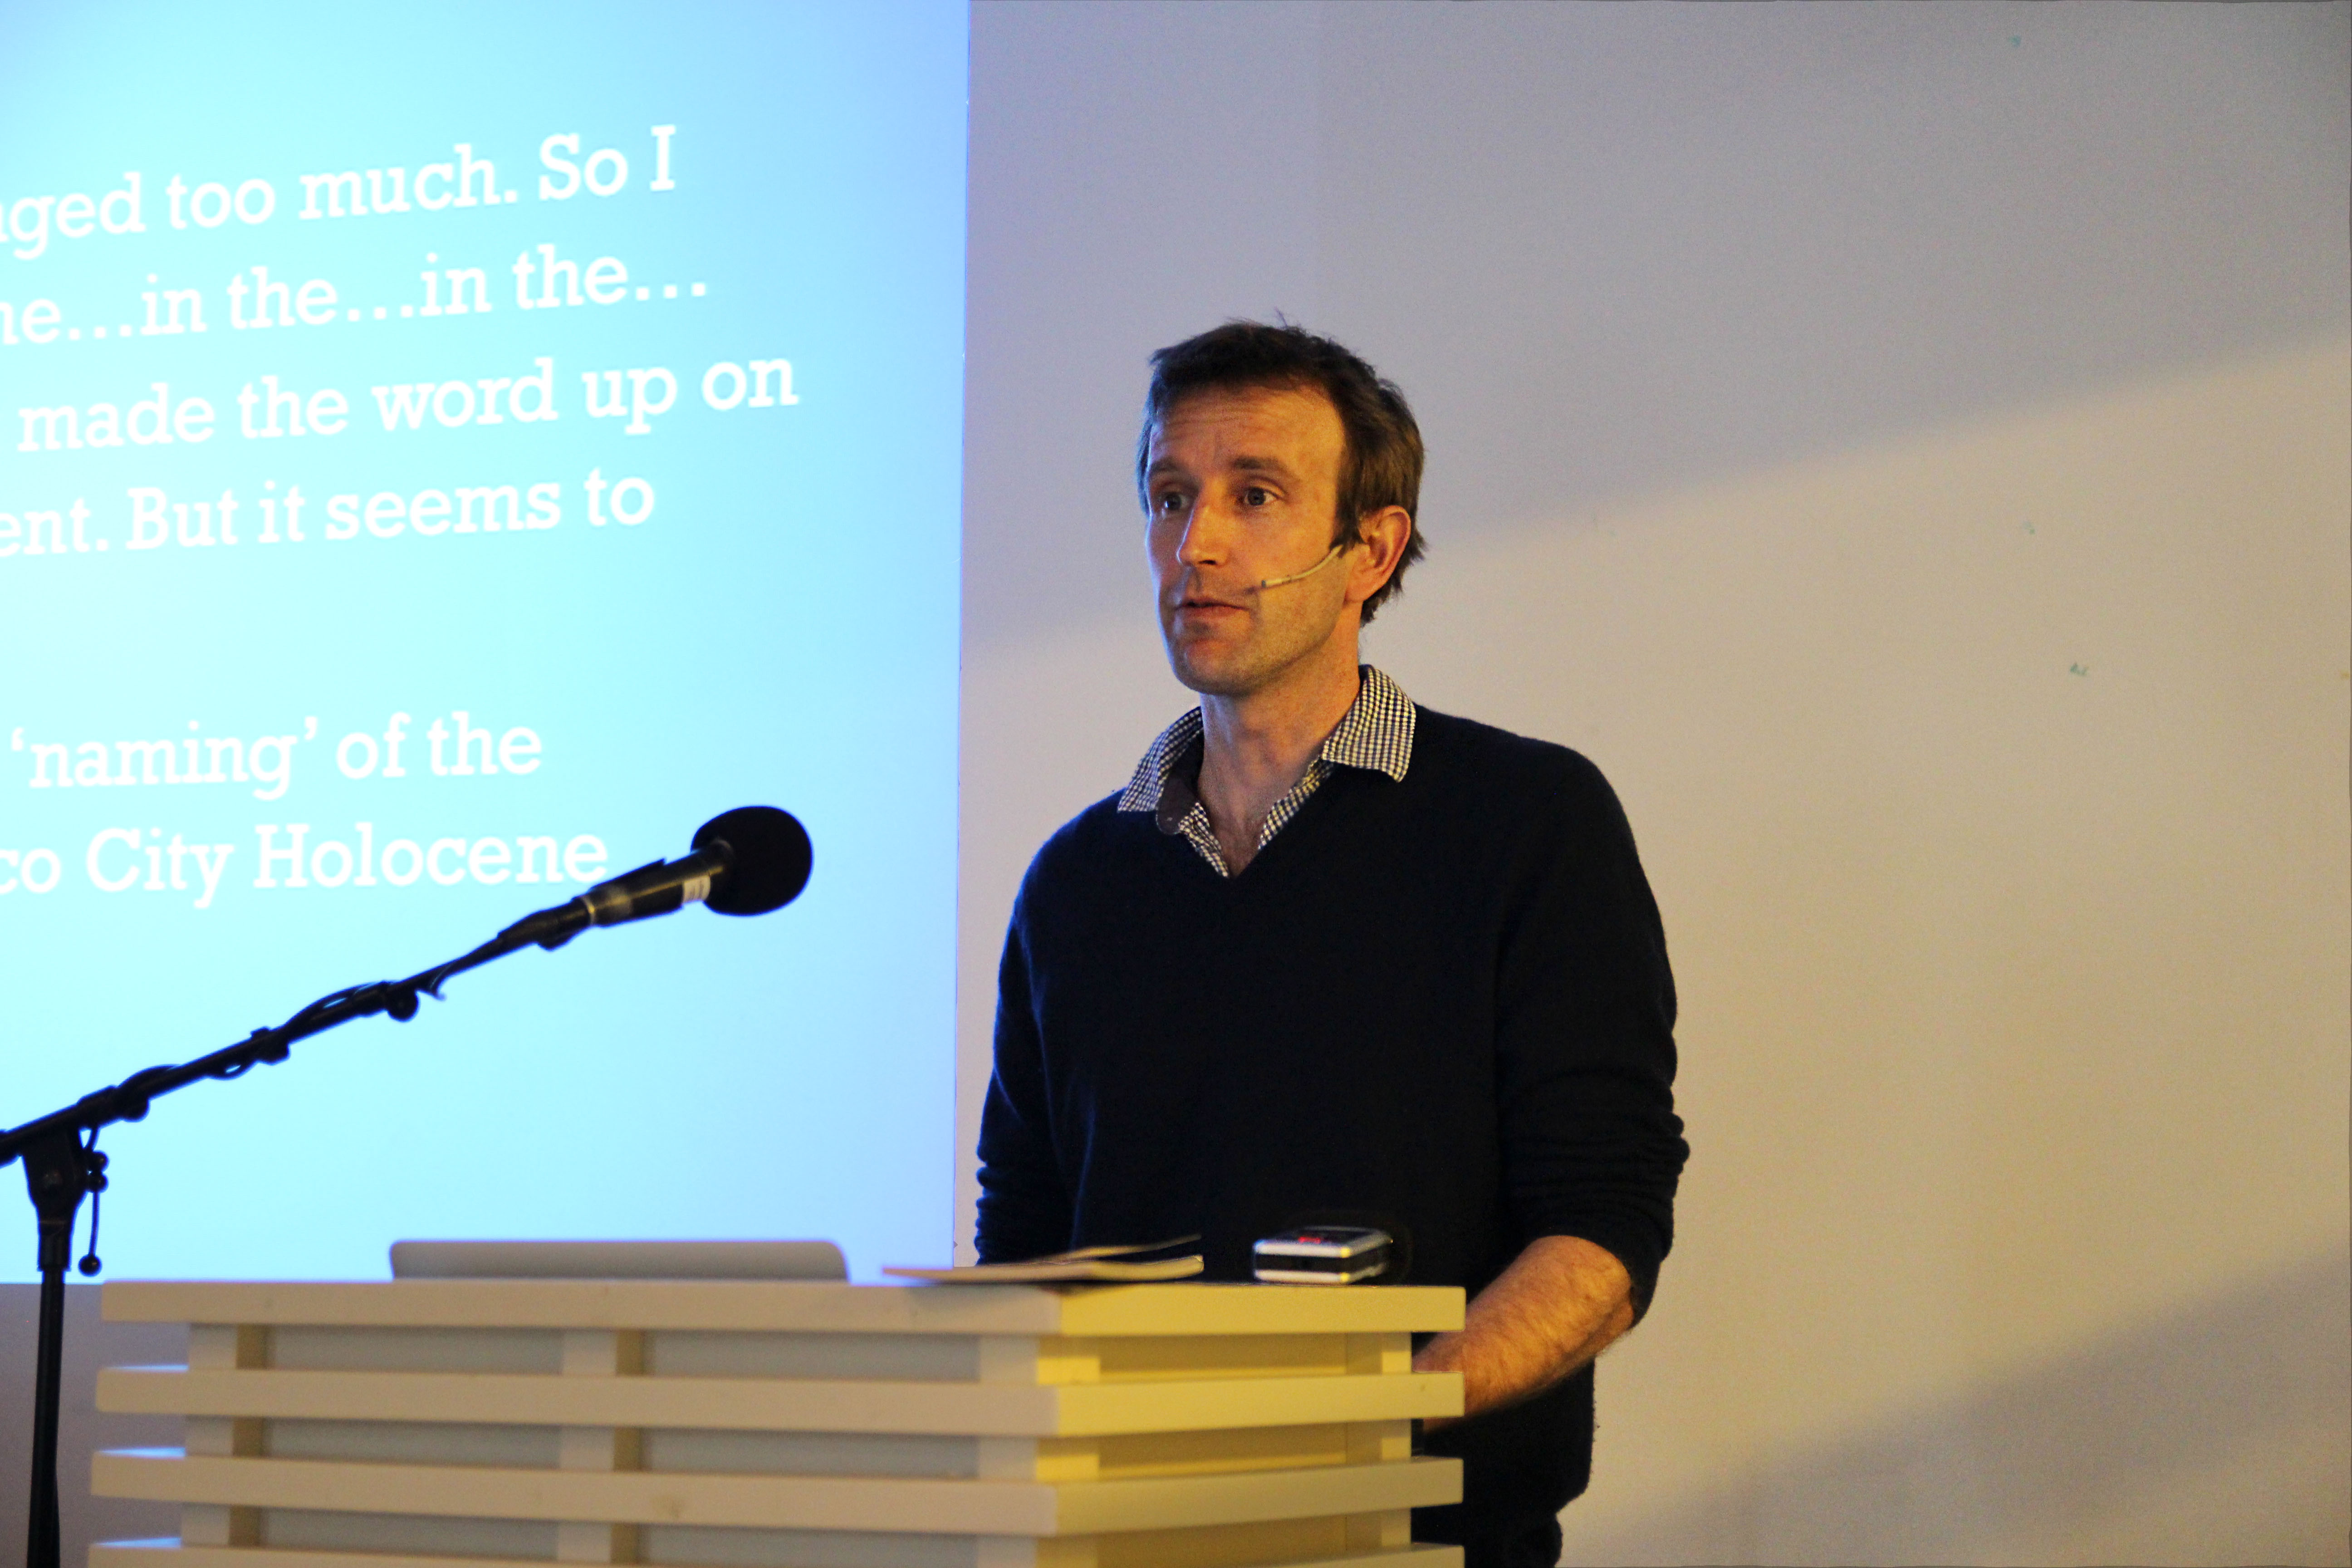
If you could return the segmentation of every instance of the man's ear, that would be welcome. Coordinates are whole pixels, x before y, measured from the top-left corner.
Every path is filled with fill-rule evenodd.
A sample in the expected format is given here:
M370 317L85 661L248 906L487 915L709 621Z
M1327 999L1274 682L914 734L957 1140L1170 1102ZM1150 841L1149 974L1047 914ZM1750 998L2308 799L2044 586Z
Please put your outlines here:
M1360 604L1380 590L1393 575L1411 540L1413 525L1411 514L1400 507L1391 506L1365 515L1360 521L1358 543L1344 554L1349 573L1346 594L1347 603Z

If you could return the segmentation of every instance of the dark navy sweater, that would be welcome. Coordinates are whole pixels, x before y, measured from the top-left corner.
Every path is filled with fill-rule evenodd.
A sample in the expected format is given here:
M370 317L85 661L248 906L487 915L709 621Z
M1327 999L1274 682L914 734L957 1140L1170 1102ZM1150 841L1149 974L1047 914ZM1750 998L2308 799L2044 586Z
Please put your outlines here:
M978 1253L986 1261L1201 1233L1210 1279L1249 1279L1251 1242L1291 1225L1370 1220L1410 1238L1410 1283L1483 1288L1534 1237L1580 1236L1622 1260L1645 1310L1672 1237L1672 1201L1687 1149L1672 1106L1675 998L1660 921L1621 807L1598 770L1573 752L1422 708L1405 778L1339 767L1236 878L1222 879L1186 840L1106 798L1058 830L1034 858L1018 896L1001 967L994 1073L982 1126ZM1424 1540L1545 1527L1590 1474L1591 1371L1535 1401L1435 1433L1427 1447L1465 1458L1465 1504L1416 1526Z

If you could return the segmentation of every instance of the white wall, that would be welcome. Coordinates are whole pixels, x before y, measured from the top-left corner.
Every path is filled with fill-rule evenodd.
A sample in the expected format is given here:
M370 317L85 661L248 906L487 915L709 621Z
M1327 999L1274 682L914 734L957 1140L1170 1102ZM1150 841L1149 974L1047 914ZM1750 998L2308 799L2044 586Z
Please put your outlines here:
M1423 510L1433 553L1369 637L1370 654L1424 701L1570 743L1594 756L1623 795L1665 914L1684 1001L1682 1096L1695 1152L1656 1313L1604 1363L1595 1485L1568 1516L1570 1562L2347 1562L2352 1515L2352 1264L2347 1264L2347 696L2352 694L2352 351L2347 351L2348 11L2332 6L989 5L975 8L968 421L961 1037L964 1234L1001 927L1026 857L1057 822L1119 784L1152 732L1183 705L1153 637L1128 467L1147 353L1226 316L1281 311L1358 346L1412 395L1432 450Z

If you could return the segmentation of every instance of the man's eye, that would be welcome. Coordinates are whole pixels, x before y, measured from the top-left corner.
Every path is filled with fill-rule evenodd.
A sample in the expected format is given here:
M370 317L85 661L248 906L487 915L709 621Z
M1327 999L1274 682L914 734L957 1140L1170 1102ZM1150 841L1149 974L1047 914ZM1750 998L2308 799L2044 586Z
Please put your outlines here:
M1165 515L1181 511L1186 503L1184 498L1180 492L1165 491L1155 498L1155 510L1160 513Z
M1272 492L1262 487L1245 487L1240 494L1244 506L1258 508L1271 505L1274 499Z

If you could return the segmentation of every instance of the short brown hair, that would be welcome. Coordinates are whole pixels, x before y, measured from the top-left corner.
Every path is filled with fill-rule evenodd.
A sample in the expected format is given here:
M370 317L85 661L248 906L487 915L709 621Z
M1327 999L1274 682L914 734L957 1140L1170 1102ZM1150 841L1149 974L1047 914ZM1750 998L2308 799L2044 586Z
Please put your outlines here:
M1361 519L1390 506L1399 507L1414 520L1408 543L1391 577L1362 604L1361 619L1369 625L1381 605L1400 589L1404 572L1425 552L1416 506L1425 455L1417 424L1399 387L1380 376L1367 362L1337 342L1293 325L1235 320L1151 354L1152 369L1137 453L1138 492L1144 493L1151 433L1177 403L1196 392L1254 389L1319 389L1331 403L1342 425L1345 441L1339 469L1333 543L1349 545L1360 542Z

